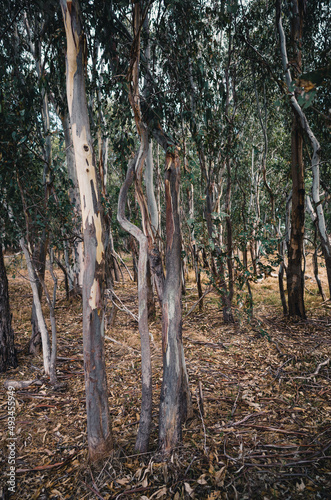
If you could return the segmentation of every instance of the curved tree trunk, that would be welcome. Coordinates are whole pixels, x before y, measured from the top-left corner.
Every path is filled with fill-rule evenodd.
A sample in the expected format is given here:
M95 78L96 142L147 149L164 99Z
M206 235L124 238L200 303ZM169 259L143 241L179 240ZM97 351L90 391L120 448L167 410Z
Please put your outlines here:
M2 244L0 241L0 372L4 372L9 368L16 368L18 364L17 360L16 351L14 344L14 333L11 324L11 315L9 301L8 283L2 249Z
M125 181L121 188L118 203L118 211L117 218L123 229L129 232L131 236L137 239L139 243L138 282L138 294L139 310L138 323L141 342L142 370L142 400L139 427L135 447L138 452L147 452L150 434L152 414L152 379L151 358L149 337L148 324L147 289L147 283L146 279L147 275L148 239L139 228L127 220L125 213L128 191L134 180L136 165L138 161L144 162L146 151L141 147L135 157L130 163L128 169Z
M82 215L82 226L84 241L83 309L83 340L87 419L87 428L89 455L91 462L108 454L113 447L111 434L104 350L104 285L105 265L103 223L95 159L91 137L84 78L86 55L85 36L81 27L78 1L60 0L63 16L67 42L66 68L67 94L80 195Z

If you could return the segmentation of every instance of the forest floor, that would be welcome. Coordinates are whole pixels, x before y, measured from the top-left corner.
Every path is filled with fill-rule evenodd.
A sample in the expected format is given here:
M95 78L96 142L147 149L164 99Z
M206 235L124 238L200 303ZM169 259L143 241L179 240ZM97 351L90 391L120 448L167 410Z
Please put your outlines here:
M7 258L12 313L19 363L18 368L0 376L1 498L7 498L5 483L8 478L7 392L3 384L6 379L23 380L39 379L42 384L15 391L16 405L15 436L16 493L9 498L26 499L191 499L328 499L331 491L331 362L331 302L320 299L311 268L307 268L306 291L307 321L294 322L283 317L278 292L278 279L271 277L252 285L255 303L253 320L249 320L243 308L235 307L236 323L224 325L217 295L213 292L205 295L203 312L197 307L189 312L198 298L194 281L188 281L186 294L183 298L183 339L195 415L183 426L183 443L166 460L158 454L158 410L162 371L160 314L151 324L154 402L150 452L139 456L133 452L140 411L140 344L137 323L127 312L119 311L113 329L107 330L105 344L110 408L115 449L112 456L101 464L89 465L87 457L86 421L82 342L82 316L80 298L74 298L67 302L60 272L56 311L58 335L58 359L57 370L60 386L55 389L42 377L42 356L30 357L26 348L31 332L30 316L32 295L25 269ZM123 283L116 283L115 291L127 308L137 315L137 285L128 279ZM322 283L327 292L325 269L321 268Z

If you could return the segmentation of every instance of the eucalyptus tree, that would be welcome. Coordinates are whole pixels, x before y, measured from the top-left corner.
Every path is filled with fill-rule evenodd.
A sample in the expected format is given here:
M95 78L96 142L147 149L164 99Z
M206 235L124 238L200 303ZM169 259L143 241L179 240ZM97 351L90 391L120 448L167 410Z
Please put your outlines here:
M9 368L16 368L18 364L16 351L14 343L14 332L11 323L11 315L9 302L8 283L2 248L2 243L0 240L0 372L4 372Z
M104 249L103 218L92 139L89 120L85 86L85 66L87 58L85 38L81 23L78 1L72 1L60 0L67 42L66 63L67 97L70 116L77 173L80 193L84 242L83 310L83 340L87 417L87 427L89 456L92 461L108 454L112 448L112 439L108 403L107 382L104 353L104 276L105 270Z
M304 229L305 195L305 183L303 149L303 138L306 133L312 148L311 164L312 170L312 197L316 213L316 224L320 236L322 249L326 265L330 291L331 279L331 246L329 237L327 233L323 208L320 197L320 144L311 127L303 110L309 103L313 96L305 95L314 85L303 77L302 51L304 32L304 23L309 21L306 18L306 1L293 2L292 6L291 29L291 43L288 50L282 14L282 2L278 1L276 7L276 17L280 43L280 47L284 73L290 101L293 112L292 135L292 209L291 232L289 251L289 262L287 274L289 297L289 315L305 317L303 296L304 290L304 270L302 270L302 260ZM292 71L289 63L289 57L291 57L292 65Z

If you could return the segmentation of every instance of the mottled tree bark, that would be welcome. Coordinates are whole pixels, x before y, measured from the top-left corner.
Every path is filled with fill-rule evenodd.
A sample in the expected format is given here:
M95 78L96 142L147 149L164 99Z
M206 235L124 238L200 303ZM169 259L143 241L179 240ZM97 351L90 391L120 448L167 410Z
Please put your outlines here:
M166 158L165 189L166 211L166 275L163 298L162 311L162 340L163 362L163 379L161 391L159 425L159 445L162 453L168 453L182 440L182 422L185 417L188 388L186 383L187 377L183 353L182 334L181 271L181 238L179 214L179 195L180 163L177 149L174 153L167 153Z
M292 110L291 155L292 199L291 231L288 252L287 285L288 291L288 307L290 316L305 318L303 257L303 249L305 226L305 187L304 166L302 150L303 146L303 130L301 121L297 111L297 101L295 93L291 90L292 80L288 59L285 34L283 29L281 12L282 0L277 0L276 7L276 18L278 31L280 38L280 44L283 68L285 73L285 78L289 93ZM303 21L304 13L304 2L300 0L294 0L292 3L291 32L292 65L300 75L302 64L301 54Z
M75 161L75 155L73 146L72 133L70 119L67 112L63 112L60 116L62 123L64 133L66 153L66 162L68 171L68 175L71 182L69 193L70 200L73 210L73 219L74 229L77 234L72 243L71 249L65 247L65 260L69 282L69 290L71 294L81 293L82 283L83 257L83 245L81 229L81 210L79 190L76 168ZM72 257L70 260L70 254L71 253Z
M16 368L18 364L17 360L16 351L14 344L14 334L11 323L11 315L9 302L8 281L4 261L1 241L0 243L0 372L4 372L10 368Z
M67 42L66 69L68 109L69 109L82 212L82 227L84 242L83 305L83 340L87 419L87 430L89 454L90 461L94 461L108 454L113 447L111 434L104 350L104 280L105 270L104 237L100 192L97 180L96 162L92 144L85 88L85 63L87 56L86 51L85 36L81 26L78 1L72 1L60 0L63 16Z

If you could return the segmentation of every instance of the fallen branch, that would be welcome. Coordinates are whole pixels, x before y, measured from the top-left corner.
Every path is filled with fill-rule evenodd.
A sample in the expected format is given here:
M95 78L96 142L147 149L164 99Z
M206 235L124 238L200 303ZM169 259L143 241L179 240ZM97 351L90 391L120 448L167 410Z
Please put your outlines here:
M113 290L109 293L111 293L111 298L112 302L115 306L117 308L121 311L124 312L128 313L137 323L138 321L138 317L129 310L123 303L120 298L116 295L114 291ZM114 301L112 296L114 296L120 303L122 307L122 308L117 304Z
M187 314L183 317L183 321L188 317L195 308L206 295L212 291L212 288L208 288L203 294L193 305Z
M260 416L271 412L266 411L268 412L261 411L263 412L259 412L251 414L248 415L241 420L233 423L229 423L230 428L231 427L240 425L245 422L249 419L253 417L255 417Z
M137 350L118 341L108 336L105 336L105 340L106 339L121 346L122 347L126 348L135 352L139 352Z
M32 385L42 385L42 383L40 380L36 379L32 380L22 381L8 380L4 381L4 386L7 390L9 387L13 387L15 389L24 389Z
M28 469L16 469L16 474L20 474L32 472L36 472L55 468L59 468L67 464L71 461L77 456L77 453L68 459L54 464L53 464L38 466Z
M187 338L188 341L195 344L207 346L210 346L214 348L222 348L227 349L225 345L222 343L215 343L199 341L196 341L189 338Z
M293 379L309 379L313 378L319 374L320 369L324 366L325 366L330 363L330 358L327 358L324 362L320 363L313 374L306 376L301 376L293 377Z
M207 457L208 455L208 451L206 445L206 440L207 442L206 435L206 431L203 414L204 414L203 402L203 398L202 385L200 380L199 383L196 393L197 391L197 402L200 416L202 424L204 435L204 450Z
M123 265L128 273L129 277L131 281L134 281L133 277L129 269L123 260L115 250L114 249L111 253L113 257L120 261Z
M101 500L105 500L105 498L100 495L95 489L91 487L84 481L80 481L83 485L95 495Z

